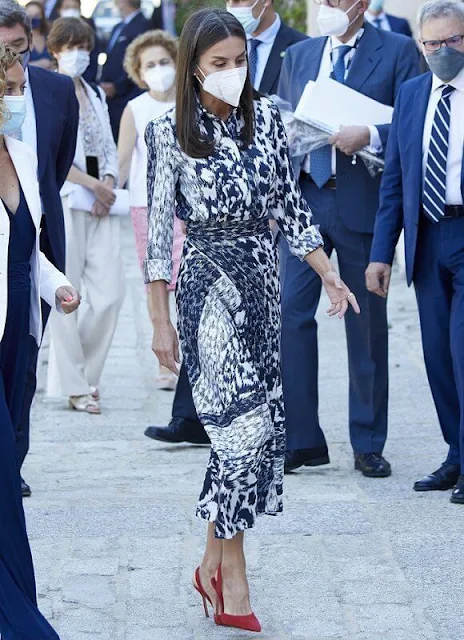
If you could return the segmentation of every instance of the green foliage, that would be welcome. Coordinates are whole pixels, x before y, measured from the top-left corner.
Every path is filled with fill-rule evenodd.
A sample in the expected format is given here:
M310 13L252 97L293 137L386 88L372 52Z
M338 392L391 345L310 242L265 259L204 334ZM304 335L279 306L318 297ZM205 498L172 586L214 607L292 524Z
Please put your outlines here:
M284 21L291 26L301 31L306 33L307 29L307 0L274 0L276 9ZM190 14L202 8L211 7L225 7L225 0L178 0L177 23L178 32L179 34L185 21Z

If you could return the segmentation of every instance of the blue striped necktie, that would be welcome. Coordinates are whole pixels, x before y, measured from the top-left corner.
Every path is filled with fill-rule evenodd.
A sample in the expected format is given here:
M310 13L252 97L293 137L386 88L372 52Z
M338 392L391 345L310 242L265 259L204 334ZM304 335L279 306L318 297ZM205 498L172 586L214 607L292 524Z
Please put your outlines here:
M449 135L451 116L451 96L456 89L449 85L443 85L442 93L436 109L432 128L423 189L423 208L426 215L434 222L438 222L445 215L447 171L447 161L449 145Z
M322 188L332 176L332 148L329 144L310 153L310 173L313 180L318 187ZM336 49L338 56L337 60L333 68L332 78L339 82L344 83L345 79L346 71L345 57L352 48L346 44Z
M255 38L251 38L249 42L249 57L250 73L251 81L253 86L255 85L256 73L257 72L258 56L257 50L262 41Z

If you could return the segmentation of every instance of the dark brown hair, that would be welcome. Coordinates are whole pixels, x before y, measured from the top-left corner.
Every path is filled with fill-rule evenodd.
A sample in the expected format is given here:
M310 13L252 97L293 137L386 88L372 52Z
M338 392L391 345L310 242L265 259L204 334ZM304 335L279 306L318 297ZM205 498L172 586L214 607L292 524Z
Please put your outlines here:
M66 47L80 46L84 47L89 51L93 50L95 38L92 28L81 18L59 18L54 21L49 34L47 42L48 48L52 56L56 56L59 53Z
M48 31L48 23L46 17L44 6L39 0L32 0L25 5L26 12L28 7L35 7L39 8L40 12L40 16L42 23L40 30L40 33L45 36Z
M231 36L238 37L243 40L245 47L247 43L246 35L240 22L229 11L218 9L203 9L191 15L185 24L180 39L177 63L176 123L177 137L182 150L188 155L195 158L205 158L213 153L215 145L213 140L207 139L200 133L197 110L197 100L198 82L194 75L199 58L206 51L219 42ZM242 142L246 147L252 142L254 135L254 93L249 74L240 100L240 107L245 123L242 133Z

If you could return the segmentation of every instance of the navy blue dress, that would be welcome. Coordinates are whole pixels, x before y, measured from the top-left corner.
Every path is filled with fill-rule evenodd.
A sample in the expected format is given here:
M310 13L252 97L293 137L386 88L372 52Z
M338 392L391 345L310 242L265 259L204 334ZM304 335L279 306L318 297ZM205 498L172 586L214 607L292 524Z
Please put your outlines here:
M58 636L39 612L37 607L36 590L32 559L27 534L21 495L19 466L16 457L14 430L20 418L26 381L26 376L29 353L29 322L31 289L30 272L30 261L35 242L36 232L22 189L18 211L14 214L5 206L10 219L10 234L8 264L8 303L5 330L0 345L0 633L2 640L57 640Z

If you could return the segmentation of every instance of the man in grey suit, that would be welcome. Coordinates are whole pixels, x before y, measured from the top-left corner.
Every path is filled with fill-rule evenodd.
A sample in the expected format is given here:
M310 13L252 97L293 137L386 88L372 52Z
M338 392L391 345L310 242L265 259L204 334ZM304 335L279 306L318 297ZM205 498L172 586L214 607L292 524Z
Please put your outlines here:
M361 316L350 315L345 318L349 361L349 418L350 436L355 458L355 467L368 477L385 477L391 474L391 466L382 455L387 433L388 375L388 326L385 300L366 291L364 273L368 264L381 177L371 177L361 160L354 163L353 154L366 146L382 156L387 142L389 125L380 123L375 127L345 127L331 139L332 146L327 146L298 161L300 185L323 235L327 254L337 253L342 278L356 295L362 310ZM298 43L289 49L284 59L278 93L296 108L307 82L328 76L377 101L392 106L403 82L419 73L418 54L414 41L404 36L376 29L364 19L370 0L313 0L320 6L318 20L322 36ZM319 423L318 410L318 356L316 312L321 290L316 275L291 256L284 238L280 237L282 293L282 367L287 426L286 472L302 467L329 463L326 440Z

